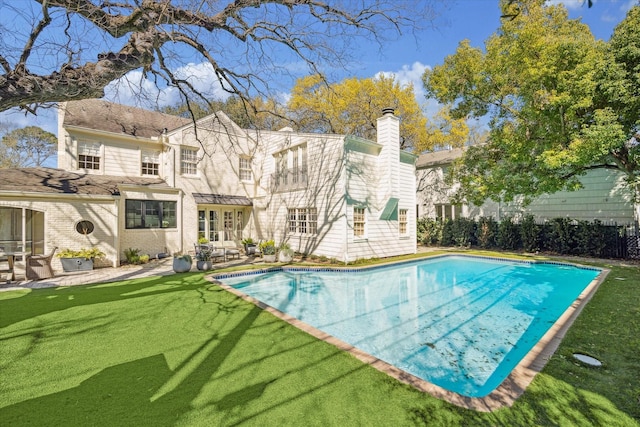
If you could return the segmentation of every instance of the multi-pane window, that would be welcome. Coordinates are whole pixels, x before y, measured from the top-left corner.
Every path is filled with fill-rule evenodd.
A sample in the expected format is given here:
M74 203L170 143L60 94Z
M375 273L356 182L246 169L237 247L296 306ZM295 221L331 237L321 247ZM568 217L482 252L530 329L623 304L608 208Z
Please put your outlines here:
M436 215L436 219L441 220L453 219L461 217L462 209L461 205L443 204L435 204Z
M181 174L185 175L197 175L198 149L185 148L181 148Z
M365 237L365 226L366 222L365 209L366 208L354 207L353 214L353 228L355 237Z
M150 175L159 176L160 155L159 151L143 150L141 158L141 171L142 175Z
M247 158L240 157L239 160L239 176L240 180L245 181L252 181L251 159Z
M235 239L240 240L244 237L242 237L242 233L244 226L244 216L242 211L237 211L236 214L236 221L235 225L236 229Z
M216 211L209 211L209 232L210 234L209 239L210 241L214 241L216 242L220 240L220 237L218 231L218 225L219 221L218 216L218 212Z
M402 235L406 235L407 233L407 216L408 210L406 209L399 209L398 213L399 229L399 234Z
M223 220L224 236L225 234L224 240L228 241L233 239L233 226L234 222L233 217L233 212L231 211L226 211L224 212L223 213Z
M311 235L317 233L317 208L289 208L288 213L289 232L294 233Z
M176 218L176 201L140 200L126 200L126 207L125 216L127 229L146 228L176 228L177 221Z
M96 142L78 142L78 168L81 169L100 170L101 144Z

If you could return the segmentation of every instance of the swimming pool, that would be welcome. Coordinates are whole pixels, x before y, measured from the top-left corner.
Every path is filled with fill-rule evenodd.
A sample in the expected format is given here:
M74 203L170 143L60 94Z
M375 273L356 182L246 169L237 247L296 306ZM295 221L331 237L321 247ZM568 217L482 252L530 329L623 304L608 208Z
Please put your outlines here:
M218 279L235 289L356 347L402 370L443 388L468 397L484 397L498 387L520 361L597 276L601 270L560 264L519 262L461 256L446 256L358 271L304 271L294 268Z

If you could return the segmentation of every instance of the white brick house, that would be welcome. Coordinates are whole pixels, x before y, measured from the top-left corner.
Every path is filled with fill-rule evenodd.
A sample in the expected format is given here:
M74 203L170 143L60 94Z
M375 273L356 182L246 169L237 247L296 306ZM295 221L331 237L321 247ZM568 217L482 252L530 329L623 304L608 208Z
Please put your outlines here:
M111 265L118 265L125 249L136 248L148 254L187 252L201 235L218 245L238 246L243 238L270 239L288 243L298 252L325 256L347 262L360 258L391 256L416 252L415 228L416 224L415 156L399 150L399 120L389 110L378 120L378 141L370 141L350 136L297 133L288 128L278 131L248 131L240 128L221 112L199 120L197 126L185 119L97 100L65 103L59 110L58 151L58 169L37 168L0 171L0 218L11 218L0 223L0 240L21 241L27 251L46 253L56 246L61 248L100 247ZM93 229L88 234L83 226L89 223Z

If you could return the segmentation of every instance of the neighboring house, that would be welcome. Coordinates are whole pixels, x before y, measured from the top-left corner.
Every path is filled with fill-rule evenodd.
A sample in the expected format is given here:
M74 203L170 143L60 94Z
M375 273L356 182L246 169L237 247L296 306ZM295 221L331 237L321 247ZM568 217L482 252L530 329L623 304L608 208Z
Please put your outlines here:
M451 202L457 185L448 186L444 179L448 167L464 153L462 148L434 152L420 155L416 163L417 185L417 213L419 217L426 216L432 218L455 218L460 216L469 218L492 217L497 220L506 217L518 218L527 214L531 214L541 221L562 217L578 220L592 221L596 219L606 223L616 223L622 225L630 224L636 221L632 194L624 185L624 174L615 171L602 169L592 170L580 178L583 188L576 191L560 191L556 193L539 196L529 205L524 207L516 202L502 203L487 201L481 207L468 204L457 205Z
M0 170L0 240L21 241L27 250L36 253L48 252L55 246L74 249L96 246L106 253L109 264L118 265L125 249L135 248L149 254L187 252L202 235L218 245L239 246L242 238L269 239L287 243L298 252L323 256L347 262L360 258L383 257L416 252L415 156L400 150L399 120L388 110L378 121L378 137L376 142L349 136L297 133L288 128L280 131L249 131L240 128L221 112L202 118L195 127L190 120L97 100L64 103L59 110L58 169L36 169Z

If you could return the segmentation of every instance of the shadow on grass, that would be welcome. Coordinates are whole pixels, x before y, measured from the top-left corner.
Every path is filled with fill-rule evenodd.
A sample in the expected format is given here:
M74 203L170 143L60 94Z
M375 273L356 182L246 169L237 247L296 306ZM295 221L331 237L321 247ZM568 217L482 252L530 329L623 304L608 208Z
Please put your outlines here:
M252 326L261 310L256 307L247 312L236 326L221 339L215 333L174 370L170 369L164 355L159 354L108 367L84 381L76 387L25 401L0 409L0 419L4 425L53 425L58 426L93 425L97 426L136 425L172 426L184 415L193 410L192 403L227 358L239 341ZM222 409L231 407L234 403L243 403L260 397L267 384L253 384L228 396L217 404ZM117 297L93 289L90 295L74 304L90 304L111 301ZM138 286L125 285L116 289L129 291L138 290ZM182 289L196 288L197 284L183 286ZM62 309L65 304L58 304L55 309ZM187 370L188 374L181 377L180 372ZM174 384L166 390L167 384Z
M169 276L154 277L118 283L102 284L7 292L0 294L0 328L4 328L13 324L39 316L76 307L103 303L189 290L195 290L203 286L202 273L186 273Z

